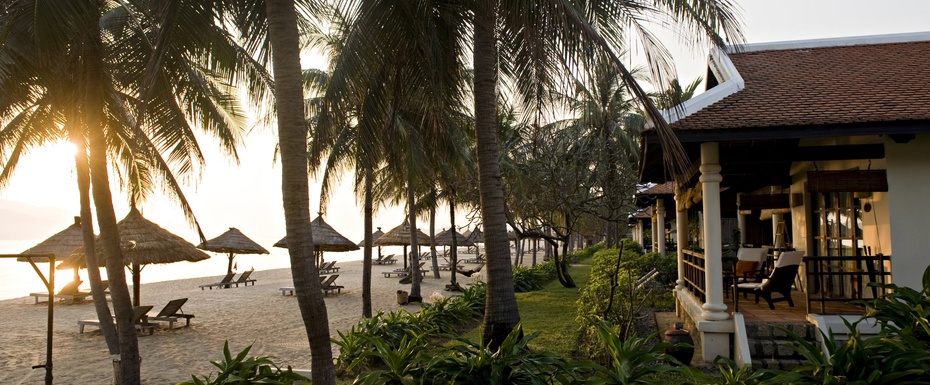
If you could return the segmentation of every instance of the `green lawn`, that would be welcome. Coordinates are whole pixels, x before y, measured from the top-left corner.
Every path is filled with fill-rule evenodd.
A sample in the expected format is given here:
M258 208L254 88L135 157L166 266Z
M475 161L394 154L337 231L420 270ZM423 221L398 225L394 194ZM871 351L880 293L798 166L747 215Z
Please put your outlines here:
M571 265L570 273L577 287L573 288L565 288L556 280L548 283L539 291L516 294L521 320L526 333L540 332L539 336L529 345L535 349L544 350L557 354L565 358L572 358L577 348L578 340L578 326L576 322L576 302L579 296L579 290L586 285L590 274L589 260L583 260L581 264ZM467 339L473 341L479 341L481 331L480 326L463 335Z

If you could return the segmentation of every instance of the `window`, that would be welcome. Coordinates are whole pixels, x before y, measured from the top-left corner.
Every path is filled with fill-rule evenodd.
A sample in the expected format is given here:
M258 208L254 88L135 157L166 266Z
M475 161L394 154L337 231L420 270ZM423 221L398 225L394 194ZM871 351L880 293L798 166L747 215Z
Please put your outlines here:
M852 192L812 193L813 227L813 238L817 255L824 256L861 256L863 247L862 234L863 227L859 199L855 198Z

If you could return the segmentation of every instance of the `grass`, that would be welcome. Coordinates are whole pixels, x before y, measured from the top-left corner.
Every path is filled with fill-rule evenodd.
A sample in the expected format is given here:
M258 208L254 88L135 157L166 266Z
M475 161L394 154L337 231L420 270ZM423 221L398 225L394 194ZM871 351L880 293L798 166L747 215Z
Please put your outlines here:
M590 273L589 260L584 260L579 264L573 265L570 269L570 273L577 287L573 288L565 288L556 279L544 285L542 290L532 292L516 294L521 320L526 333L540 332L540 335L529 344L533 349L544 350L551 352L568 359L573 358L577 350L578 340L578 325L576 321L576 304L579 294L579 290L587 284ZM461 336L471 341L478 341L482 338L480 326Z

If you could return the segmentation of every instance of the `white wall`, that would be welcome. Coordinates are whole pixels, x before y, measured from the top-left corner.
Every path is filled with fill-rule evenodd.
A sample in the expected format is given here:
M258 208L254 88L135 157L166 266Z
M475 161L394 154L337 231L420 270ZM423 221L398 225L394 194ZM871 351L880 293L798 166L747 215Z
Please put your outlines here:
M920 289L923 272L930 263L930 248L927 243L930 232L930 173L930 135L918 135L916 139L908 143L899 144L889 139L885 139L885 154L888 168L887 172L889 188L888 200L891 234L891 241L894 245L894 254L889 251L884 253L892 255L892 273L894 282L899 285Z

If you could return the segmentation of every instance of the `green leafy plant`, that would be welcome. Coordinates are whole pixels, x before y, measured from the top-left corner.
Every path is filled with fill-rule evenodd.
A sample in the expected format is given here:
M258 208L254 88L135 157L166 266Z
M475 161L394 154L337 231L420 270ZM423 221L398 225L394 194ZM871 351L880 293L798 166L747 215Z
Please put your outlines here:
M538 333L524 335L522 327L518 325L508 336L497 351L492 351L485 345L478 344L465 340L460 340L460 344L444 350L430 361L424 374L432 383L465 385L490 384L494 385L513 384L550 384L556 381L563 383L571 383L574 378L572 370L563 359L551 353L534 351L528 347L528 342L537 337Z
M364 385L382 384L393 385L410 385L422 383L423 373L423 361L430 356L422 353L427 349L426 334L416 334L412 333L403 338L396 346L392 346L375 336L364 336L365 340L373 347L363 353L363 359L375 356L384 364L385 369L380 369L362 372L353 383ZM347 370L351 371L354 369L351 365Z
M271 357L247 357L252 345L247 347L234 357L230 353L228 340L224 344L224 360L210 362L220 370L213 379L213 374L199 378L192 374L192 381L179 384L182 385L235 385L258 384L281 385L291 385L301 381L309 382L308 378L293 372L290 366L283 370L272 362Z
M589 318L589 322L593 322L600 338L606 345L610 359L608 365L593 364L594 374L587 380L585 384L620 384L624 385L661 383L653 378L657 375L668 373L679 373L683 371L679 362L663 351L673 345L664 342L648 345L651 338L639 338L633 337L622 340L618 337L616 328L606 322Z

